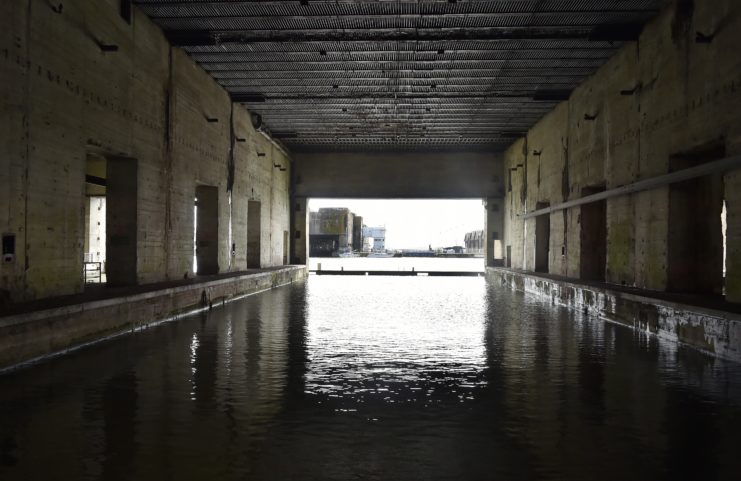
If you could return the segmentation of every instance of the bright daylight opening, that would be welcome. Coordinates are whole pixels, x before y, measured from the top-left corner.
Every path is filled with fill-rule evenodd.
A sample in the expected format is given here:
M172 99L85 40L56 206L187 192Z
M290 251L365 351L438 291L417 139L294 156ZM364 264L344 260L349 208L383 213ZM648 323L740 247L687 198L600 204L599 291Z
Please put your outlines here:
M416 273L455 272L484 272L486 242L484 232L485 209L482 199L452 199L440 200L418 199L309 199L309 267L310 271L381 272Z
M85 199L84 206L85 224L83 256L83 277L86 284L106 282L106 224L107 204L106 200L107 190L107 162L105 157L93 154L89 154L86 159L85 184Z

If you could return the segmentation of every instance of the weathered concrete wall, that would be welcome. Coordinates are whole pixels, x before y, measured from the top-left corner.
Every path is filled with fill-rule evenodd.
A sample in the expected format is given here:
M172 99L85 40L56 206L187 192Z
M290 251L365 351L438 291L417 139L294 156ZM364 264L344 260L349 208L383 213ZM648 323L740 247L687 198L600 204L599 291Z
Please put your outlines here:
M17 235L17 261L0 265L0 292L18 301L81 292L84 238L84 167L87 153L128 157L138 163L136 258L137 282L144 283L192 276L193 236L193 208L196 184L218 187L219 265L220 272L246 269L247 200L260 200L262 209L262 267L275 266L283 263L284 232L289 230L290 160L269 140L253 129L247 110L231 102L226 92L180 50L171 48L158 28L135 7L130 25L119 16L119 1L68 0L57 14L45 0L22 0L0 3L0 210L0 231ZM228 192L230 164L234 165L233 189ZM98 44L116 45L119 50L104 52Z
M309 251L309 231L308 233L309 220L308 199L304 197L296 197L294 200L295 204L293 214L294 238L292 244L293 248L292 259L292 263L297 264L307 264Z
M502 196L502 163L500 154L488 153L341 153L337 152L317 153L298 153L294 153L296 194L304 197L367 198L481 198Z
M741 315L717 310L687 305L645 296L583 284L548 278L532 274L493 267L488 267L486 276L512 289L549 298L552 302L585 311L599 316L609 321L621 324L656 335L662 338L684 343L716 356L741 362Z
M554 204L581 197L591 189L608 189L670 172L670 157L716 142L724 143L726 156L741 153L741 59L735 51L741 39L741 18L734 0L695 0L693 9L671 4L645 28L638 42L629 43L597 72L574 91L569 100L560 104L529 131L527 137L514 143L504 154L504 174L511 177L511 189L505 177L505 246L511 246L513 268L534 270L535 237L535 219L521 220L515 216L535 209L538 202ZM636 194L608 199L606 207L607 238L606 281L662 291L667 288L667 245L669 218L669 187L662 187ZM580 276L580 207L550 214L549 272L575 278ZM728 210L727 299L741 302L741 172L725 174L725 198ZM715 33L711 43L695 43L696 32Z
M142 293L37 311L0 318L0 369L51 354L57 353L107 337L132 331L160 321L171 320L201 308L207 308L242 296L303 279L308 271L303 267L291 266L270 271L240 275L199 283L193 283L181 286L157 289Z

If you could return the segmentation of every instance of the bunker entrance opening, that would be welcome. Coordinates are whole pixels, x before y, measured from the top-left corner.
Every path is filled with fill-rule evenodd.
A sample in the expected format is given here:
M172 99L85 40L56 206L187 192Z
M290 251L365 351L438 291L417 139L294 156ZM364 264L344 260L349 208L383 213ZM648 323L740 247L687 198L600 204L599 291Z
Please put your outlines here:
M487 250L486 208L482 199L321 199L311 198L308 202L307 250L309 254L309 267L312 271L368 274L390 272L412 275L443 272L483 272ZM500 230L496 226L492 232Z

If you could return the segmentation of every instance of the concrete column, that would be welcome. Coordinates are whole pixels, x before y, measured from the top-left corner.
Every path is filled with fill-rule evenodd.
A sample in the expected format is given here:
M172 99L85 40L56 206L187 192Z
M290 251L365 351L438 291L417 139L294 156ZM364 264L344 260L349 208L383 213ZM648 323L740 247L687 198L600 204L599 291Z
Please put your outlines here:
M504 236L504 198L487 198L484 203L485 207L485 256L486 266L500 265L504 265L504 257L505 255L503 242Z
M291 264L307 264L308 260L309 245L308 226L309 217L308 206L308 199L305 197L294 197L293 206L294 211L292 217L293 221L291 241L292 250L291 259Z
M725 196L727 212L726 225L726 247L727 251L725 265L726 269L725 286L725 296L727 301L737 303L741 303L741 171L735 171L725 175Z
M137 220L138 174L138 164L136 159L121 157L107 157L106 219L106 263L107 283L112 286L133 285L137 283L137 239L138 235Z

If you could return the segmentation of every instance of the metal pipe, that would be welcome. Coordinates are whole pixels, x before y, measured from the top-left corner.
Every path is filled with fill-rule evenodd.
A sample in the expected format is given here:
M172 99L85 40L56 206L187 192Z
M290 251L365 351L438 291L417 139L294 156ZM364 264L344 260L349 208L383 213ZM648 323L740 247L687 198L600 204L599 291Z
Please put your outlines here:
M658 176L590 195L526 213L516 215L520 219L526 219L577 206L591 203L610 198L626 195L659 187L711 174L722 173L741 168L741 154L719 160L702 164L697 166Z

